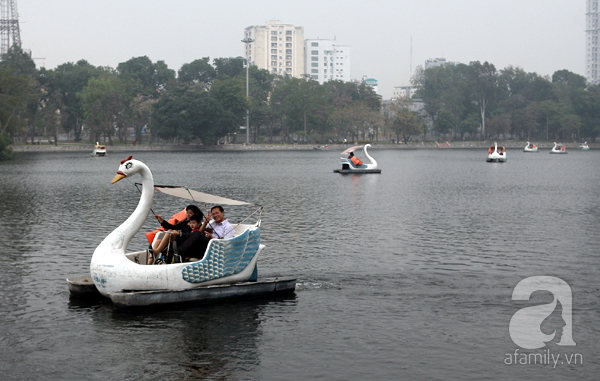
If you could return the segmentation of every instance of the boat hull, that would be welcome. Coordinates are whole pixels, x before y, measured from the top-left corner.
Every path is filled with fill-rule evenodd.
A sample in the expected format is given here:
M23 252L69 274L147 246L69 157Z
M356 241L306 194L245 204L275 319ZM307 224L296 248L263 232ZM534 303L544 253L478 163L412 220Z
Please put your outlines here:
M381 173L381 169L337 169L333 170L334 173L349 174L356 174L377 173Z
M282 277L280 278L266 278L253 282L242 282L224 285L220 285L200 286L192 289L176 290L164 290L121 292L111 293L108 295L116 309L132 309L174 305L196 303L207 303L237 299L246 299L295 293L296 279L288 277Z
M538 152L538 149L536 148L532 149L528 149L526 148L522 151L525 152Z
M69 291L72 296L85 298L88 297L100 297L101 295L95 285L91 276L85 276L69 278L66 280L68 285Z
M507 160L507 159L506 155L491 154L487 156L486 162L506 162Z
M551 149L550 154L568 154L568 152L566 151L558 151L552 150Z

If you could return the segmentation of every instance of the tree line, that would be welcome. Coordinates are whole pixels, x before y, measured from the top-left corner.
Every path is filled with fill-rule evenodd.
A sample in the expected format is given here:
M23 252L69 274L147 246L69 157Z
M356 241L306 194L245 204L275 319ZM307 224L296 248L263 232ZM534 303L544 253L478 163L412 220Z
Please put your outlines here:
M103 141L110 145L114 142L141 141L144 128L151 133L150 142L160 141L214 145L241 132L248 110L250 118L251 142L268 142L305 143L388 139L407 142L413 137L445 136L451 139L476 138L578 139L596 140L600 126L600 87L587 85L584 77L565 70L556 71L551 79L513 67L498 71L491 63L449 64L427 69L417 68L411 83L419 88L413 99L402 98L394 100L382 110L382 99L365 83L330 81L321 85L309 77L297 78L277 76L256 66L246 67L244 58L201 58L185 64L176 72L163 61L153 62L146 56L132 58L113 67L96 67L84 60L65 63L53 69L38 68L28 54L14 45L0 62L0 158L9 154L12 142L33 142L36 136L52 136L56 145L60 134L68 133L76 143L86 135L90 142ZM249 82L249 96L246 98L246 74ZM415 104L423 105L422 109L413 108ZM128 136L133 129L134 137Z
M556 71L551 78L532 73L510 66L502 70L497 70L492 63L475 61L469 64L451 63L425 70L419 66L412 80L419 88L414 97L421 99L424 105L422 116L430 122L422 124L441 136L448 136L454 139L466 137L485 139L517 138L531 140L584 140L594 141L600 132L600 85L587 85L585 77L566 70Z
M368 85L333 81L323 85L309 78L280 77L254 66L246 68L244 58L201 58L185 64L176 72L162 61L152 62L147 56L131 58L115 67L97 67L84 60L62 64L54 69L37 68L31 57L14 45L0 62L0 145L0 155L8 153L8 145L14 142L33 143L36 136L53 136L53 141L57 144L59 134L69 133L75 141L81 141L83 136L88 136L90 142L102 141L111 146L114 141L127 142L129 131L134 130L133 140L141 141L143 128L151 132L151 141L161 141L215 145L228 135L234 137L245 123L247 110L249 110L252 141L310 142L335 140L341 137L356 140L373 138L383 125L380 97ZM249 97L246 97L246 74L249 82Z

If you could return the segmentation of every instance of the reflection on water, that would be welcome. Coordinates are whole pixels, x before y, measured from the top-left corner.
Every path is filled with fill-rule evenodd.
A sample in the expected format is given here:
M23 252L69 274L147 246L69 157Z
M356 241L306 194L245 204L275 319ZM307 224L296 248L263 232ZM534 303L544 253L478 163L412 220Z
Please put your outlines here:
M0 338L1 347L12 349L0 354L0 371L9 378L130 379L148 378L297 379L388 379L400 375L406 378L472 378L474 374L508 380L524 375L558 380L573 374L586 379L600 369L591 360L581 366L556 369L505 367L503 354L516 349L508 334L509 319L521 306L511 301L512 288L524 277L547 274L565 280L573 289L573 330L578 352L591 359L598 355L597 303L600 196L600 151L573 152L567 156L510 152L508 163L485 163L486 150L372 150L381 167L381 174L343 176L332 172L339 164L336 152L260 152L136 153L152 170L156 183L183 185L209 193L264 205L262 241L267 246L258 263L261 276L297 276L298 284L296 297L182 308L139 313L116 313L106 301L84 302L70 299L65 278L86 274L93 249L113 229L130 215L140 198L132 179L109 185L125 153L96 159L80 153L20 155L15 162L0 163L0 220L5 228L0 258L4 264L0 277L0 319L5 323ZM152 210L166 217L188 203L157 193ZM228 207L225 215L235 223L249 213L244 208ZM147 243L140 233L130 243L130 250L144 249ZM142 231L152 231L158 224L149 216ZM26 356L31 367L16 366Z

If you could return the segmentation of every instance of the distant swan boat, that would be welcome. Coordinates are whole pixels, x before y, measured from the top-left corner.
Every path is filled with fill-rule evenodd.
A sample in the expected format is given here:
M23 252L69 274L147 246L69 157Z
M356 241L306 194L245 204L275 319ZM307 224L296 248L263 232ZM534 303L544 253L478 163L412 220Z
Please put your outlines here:
M104 145L102 145L97 142L95 147L92 153L93 156L97 156L101 157L102 156L106 156L107 152L106 151L106 146Z
M538 152L538 148L535 144L531 143L528 141L526 146L525 146L523 151L526 152Z
M379 169L377 161L368 154L367 148L372 148L371 144L366 144L363 146L354 146L343 151L340 155L340 163L343 167L340 169L335 169L333 173L350 174L377 173L381 173L381 169ZM362 148L364 157L370 162L357 165L354 164L350 158L344 155L350 154L350 156L353 156L353 152L361 148Z
M554 142L554 145L550 152L550 154L567 154L566 147L562 144Z
M506 162L507 160L505 147L501 146L498 146L496 142L495 141L494 146L493 146L488 149L488 156L486 160L488 162Z

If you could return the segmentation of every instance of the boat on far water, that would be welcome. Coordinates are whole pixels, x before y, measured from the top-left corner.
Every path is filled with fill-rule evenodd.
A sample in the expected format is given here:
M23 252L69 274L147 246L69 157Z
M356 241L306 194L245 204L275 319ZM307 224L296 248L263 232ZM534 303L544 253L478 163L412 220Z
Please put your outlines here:
M589 150L590 148L588 144L586 143L588 142L583 142L585 143L581 143L578 148L581 150Z
M538 152L538 148L535 144L531 143L528 141L526 146L524 148L523 152Z
M567 154L566 147L562 144L554 142L554 145L550 152L550 154Z
M354 146L343 151L340 155L340 163L343 167L340 169L335 169L333 173L350 174L380 173L381 173L381 169L379 169L377 161L368 154L367 148L372 147L370 143L363 146ZM362 148L365 159L370 161L368 163L364 163L354 155L354 151ZM349 153L348 157L344 156Z
M494 146L491 146L488 150L488 156L486 160L488 162L506 162L507 158L506 155L506 151L505 147L501 146L498 146L496 142L495 141Z
M106 146L104 145L99 144L99 142L97 142L95 147L92 153L92 156L106 156Z

